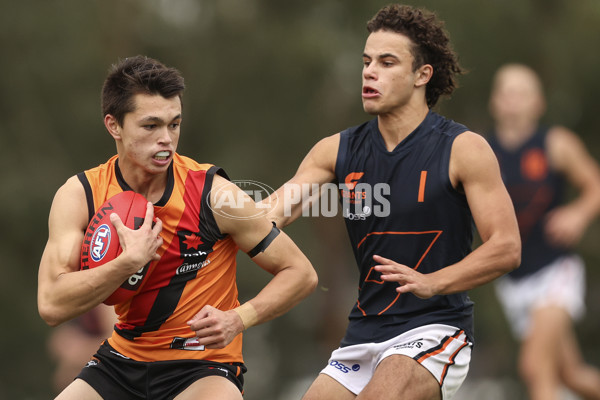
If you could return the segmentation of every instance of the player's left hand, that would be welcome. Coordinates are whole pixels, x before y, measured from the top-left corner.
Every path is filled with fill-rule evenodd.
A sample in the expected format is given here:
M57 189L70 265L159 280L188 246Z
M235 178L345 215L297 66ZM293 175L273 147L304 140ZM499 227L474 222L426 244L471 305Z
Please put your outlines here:
M393 261L374 254L373 259L379 264L374 266L375 270L381 273L381 280L388 282L397 282L400 286L395 290L399 293L412 293L419 298L426 299L436 295L431 281L431 277L425 274L420 273L405 265L397 263Z
M234 310L223 311L209 305L205 305L188 323L191 330L195 331L196 336L200 345L204 345L209 349L216 349L223 348L229 344L237 335L243 331L244 327L238 314Z

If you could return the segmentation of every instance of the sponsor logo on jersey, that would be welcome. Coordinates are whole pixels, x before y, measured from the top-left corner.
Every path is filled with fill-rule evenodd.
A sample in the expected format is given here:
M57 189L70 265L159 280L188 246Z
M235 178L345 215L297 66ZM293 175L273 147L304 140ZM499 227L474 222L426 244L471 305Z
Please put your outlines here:
M371 209L369 206L365 206L362 210L362 213L352 213L349 208L343 210L343 217L348 219L351 220L366 220L366 219L370 214L371 216Z
M183 260L183 262L176 270L176 275L181 275L197 271L211 262L207 257L213 250L213 243L204 241L201 237L199 232L194 232L183 230L178 232L180 256Z
M364 174L364 172L350 172L346 177L344 182L346 186L349 190L354 190L358 181Z
M178 267L176 271L176 275L181 275L197 271L203 267L211 263L210 259L206 259L206 260L200 263L188 264L183 264Z
M548 163L545 155L543 151L539 149L534 148L529 150L522 156L521 161L521 171L523 176L529 180L534 181L540 181L546 178L548 174Z

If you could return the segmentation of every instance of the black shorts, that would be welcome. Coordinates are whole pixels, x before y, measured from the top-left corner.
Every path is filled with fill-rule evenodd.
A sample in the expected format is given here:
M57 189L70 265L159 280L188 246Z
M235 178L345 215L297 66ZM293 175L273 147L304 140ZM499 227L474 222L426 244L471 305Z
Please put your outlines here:
M85 381L91 386L106 400L119 399L172 399L196 381L207 376L222 376L234 383L243 394L243 373L247 372L244 363L235 363L229 364L200 360L182 360L147 362L135 361L125 357L116 351L105 341L89 363L85 366L77 377Z

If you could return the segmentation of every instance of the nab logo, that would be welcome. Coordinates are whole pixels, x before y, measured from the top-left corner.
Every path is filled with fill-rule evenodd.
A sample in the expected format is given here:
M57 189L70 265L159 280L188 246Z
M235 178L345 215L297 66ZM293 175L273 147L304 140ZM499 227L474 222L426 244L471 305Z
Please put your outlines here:
M99 262L105 256L108 249L110 245L111 237L111 231L108 225L104 224L95 230L90 242L91 250L91 257L95 262Z

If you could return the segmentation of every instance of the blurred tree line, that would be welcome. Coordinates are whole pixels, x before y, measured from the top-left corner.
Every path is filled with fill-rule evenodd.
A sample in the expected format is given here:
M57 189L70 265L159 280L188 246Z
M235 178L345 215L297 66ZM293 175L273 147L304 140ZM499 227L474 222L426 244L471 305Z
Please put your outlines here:
M232 179L254 179L276 188L288 179L311 146L319 139L366 120L360 101L361 54L366 36L365 22L388 1L330 0L93 0L82 2L72 0L3 2L0 17L0 130L3 154L0 160L2 221L0 300L3 322L0 332L0 399L52 399L49 378L53 365L47 355L46 342L50 330L38 316L36 307L37 267L47 235L47 216L54 192L69 176L103 162L116 151L103 126L99 102L101 85L109 66L118 59L141 53L182 70L187 86L179 153L224 167ZM483 133L488 129L487 98L492 73L504 61L525 62L539 71L546 85L548 97L547 121L566 125L580 134L596 158L600 157L598 98L600 54L597 49L600 32L600 3L596 0L425 0L406 3L429 8L443 18L464 67L468 70L451 100L442 102L438 111ZM344 332L346 316L355 299L357 274L341 218L305 218L287 230L309 257L320 274L319 290L285 317L249 331L245 338L247 399L296 400L321 368ZM489 285L471 292L476 305L476 346L464 398L519 399L523 392L515 380L515 346ZM599 365L600 349L595 337L600 331L596 316L600 310L600 255L597 244L600 227L594 223L579 249L588 263L588 316L578 327L586 358ZM250 297L269 278L243 255L239 259L241 298Z

